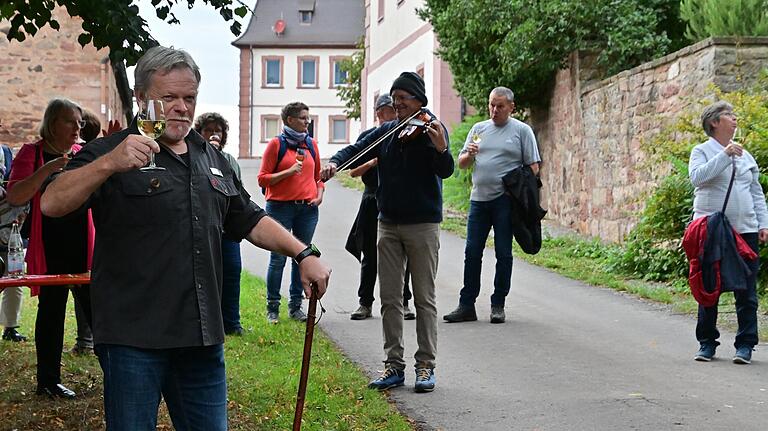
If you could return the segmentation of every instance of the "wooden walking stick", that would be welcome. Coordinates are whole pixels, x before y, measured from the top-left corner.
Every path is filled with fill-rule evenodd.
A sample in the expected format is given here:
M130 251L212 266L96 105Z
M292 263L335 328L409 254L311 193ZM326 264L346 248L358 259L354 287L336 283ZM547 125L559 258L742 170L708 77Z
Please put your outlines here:
M298 389L296 407L293 425L293 431L300 431L304 405L310 362L314 328L315 324L315 317L317 302L317 287L313 284L311 287L311 295L309 301L304 345L299 385Z

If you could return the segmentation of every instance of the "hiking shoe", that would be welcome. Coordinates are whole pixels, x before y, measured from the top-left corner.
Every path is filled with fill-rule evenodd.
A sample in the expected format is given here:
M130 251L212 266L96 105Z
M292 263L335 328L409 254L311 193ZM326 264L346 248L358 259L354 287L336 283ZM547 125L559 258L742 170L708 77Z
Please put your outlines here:
M707 362L711 361L715 354L716 346L711 344L702 344L699 350L694 357L694 360L703 362ZM735 362L735 357L734 360Z
M501 323L505 323L505 313L503 305L491 305L490 323L494 324Z
M405 380L404 375L404 371L389 367L388 366L380 376L369 383L368 388L380 390L380 391L403 385Z
M350 314L350 320L363 320L372 317L372 310L371 306L360 305L357 310Z
M92 354L93 354L94 351L92 346L90 346L79 344L75 344L69 352L70 354L78 356L86 356Z
M299 307L300 308L296 308L289 311L289 317L294 320L300 322L306 322L307 320L307 316L303 310Z
M732 360L736 364L751 364L752 348L753 347L743 346L736 349L736 353Z
M268 323L273 324L278 324L279 322L279 312L275 310L268 310L267 313L267 319Z
M27 341L27 337L23 335L17 331L16 327L9 327L4 329L2 336L3 340L15 342L22 342Z
M406 305L404 306L404 310L403 319L406 320L415 320L416 316L414 312Z
M415 391L419 393L430 392L434 390L435 384L435 379L434 370L429 368L417 368L416 372Z
M448 322L476 321L477 317L474 306L470 306L459 304L455 310L450 313L443 316L443 319Z

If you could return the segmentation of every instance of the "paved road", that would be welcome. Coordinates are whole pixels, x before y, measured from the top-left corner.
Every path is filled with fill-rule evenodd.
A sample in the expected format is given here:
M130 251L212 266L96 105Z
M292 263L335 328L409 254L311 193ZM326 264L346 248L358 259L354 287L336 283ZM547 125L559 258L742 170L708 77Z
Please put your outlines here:
M764 430L768 428L768 347L762 343L749 367L731 364L733 333L724 333L717 360L707 364L693 362L692 357L698 347L694 335L694 321L688 316L673 315L664 309L606 289L590 287L518 260L514 264L512 288L507 304L507 323L500 325L489 325L489 299L493 277L493 251L486 250L482 292L478 302L479 322L454 324L440 323L436 375L438 388L431 394L413 393L413 375L409 367L405 386L391 391L391 398L403 412L429 430ZM334 268L331 289L322 303L329 312L319 324L347 355L372 377L381 370L383 357L380 313L365 321L351 321L348 316L357 306L356 292L359 267L356 260L342 249L358 205L360 195L333 182L329 183L314 241ZM463 240L451 234L442 233L438 279L438 310L440 317L455 307L462 279ZM245 269L264 277L269 256L249 244L243 247ZM256 185L256 168L248 160L244 164L244 181L256 200L264 199ZM405 322L406 361L415 351L415 321Z

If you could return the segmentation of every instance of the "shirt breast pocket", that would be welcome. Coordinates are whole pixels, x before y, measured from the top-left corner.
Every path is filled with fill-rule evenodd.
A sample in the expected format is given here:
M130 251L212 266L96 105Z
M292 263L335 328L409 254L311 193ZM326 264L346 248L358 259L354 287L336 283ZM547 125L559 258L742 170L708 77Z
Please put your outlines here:
M120 189L123 195L121 208L114 208L116 210L115 216L122 220L124 224L133 225L137 224L146 225L162 225L177 222L179 213L179 204L173 200L175 195L171 192L176 188L175 179L172 175L160 175L156 173L149 174L145 172L132 172L120 177Z

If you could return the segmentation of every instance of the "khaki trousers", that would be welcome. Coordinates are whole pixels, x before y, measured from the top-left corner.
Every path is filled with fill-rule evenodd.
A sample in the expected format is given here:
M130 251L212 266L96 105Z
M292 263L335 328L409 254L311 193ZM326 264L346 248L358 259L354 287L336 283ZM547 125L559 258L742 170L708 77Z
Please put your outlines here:
M416 368L434 368L437 349L437 313L435 287L435 278L438 266L439 244L439 233L439 223L406 224L395 224L380 221L378 225L378 264L384 344L387 367L405 369L403 334L403 284L407 261L411 272L413 302L416 309L416 327L418 348L414 356Z

